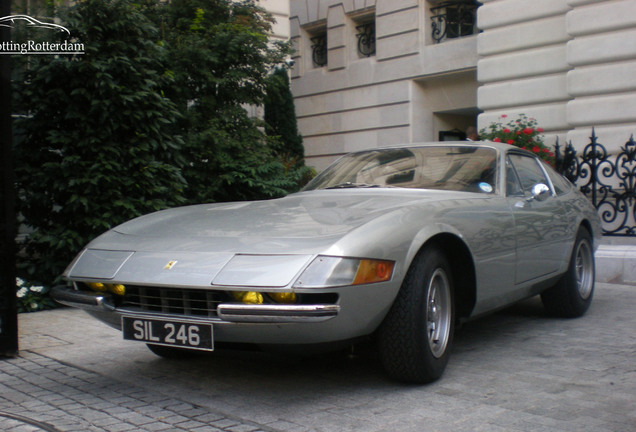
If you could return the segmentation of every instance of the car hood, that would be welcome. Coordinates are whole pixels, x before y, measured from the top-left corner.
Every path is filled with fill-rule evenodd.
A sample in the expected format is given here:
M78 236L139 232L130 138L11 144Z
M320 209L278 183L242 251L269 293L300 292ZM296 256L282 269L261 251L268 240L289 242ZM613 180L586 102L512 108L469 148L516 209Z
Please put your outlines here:
M200 205L170 209L143 216L120 225L91 242L83 252L67 269L66 275L73 279L113 279L130 283L163 283L175 285L209 285L213 278L215 285L284 286L317 254L322 254L348 234L366 224L407 207L446 207L440 202L462 200L475 198L475 194L461 192L381 189L332 190L304 192L273 200Z
M437 201L474 197L474 194L454 193L446 191L386 190L313 191L293 194L284 198L271 200L199 205L171 209L140 217L116 227L112 231L128 236L146 239L160 238L164 246L183 244L186 239L198 239L206 243L205 239L215 238L282 239L300 239L305 242L315 239L339 237L368 222L402 207Z

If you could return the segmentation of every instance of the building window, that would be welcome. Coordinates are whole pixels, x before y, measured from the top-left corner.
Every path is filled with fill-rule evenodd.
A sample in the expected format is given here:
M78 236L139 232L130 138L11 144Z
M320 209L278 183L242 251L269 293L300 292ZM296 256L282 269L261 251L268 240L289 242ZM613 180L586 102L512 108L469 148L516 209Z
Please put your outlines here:
M452 129L454 130L444 131L439 131L438 135L439 141L462 141L466 140L466 134L463 132L457 129Z
M327 65L328 58L327 53L327 34L328 33L324 32L311 37L312 58L313 64L317 67L322 67Z
M356 26L357 34L357 41L358 53L362 56L368 57L374 55L376 51L375 28L375 22L368 22Z
M435 2L433 7L430 8L432 25L432 37L435 42L439 43L445 40L458 38L472 35L476 33L476 11L479 5L478 1L472 0L451 0L447 1Z

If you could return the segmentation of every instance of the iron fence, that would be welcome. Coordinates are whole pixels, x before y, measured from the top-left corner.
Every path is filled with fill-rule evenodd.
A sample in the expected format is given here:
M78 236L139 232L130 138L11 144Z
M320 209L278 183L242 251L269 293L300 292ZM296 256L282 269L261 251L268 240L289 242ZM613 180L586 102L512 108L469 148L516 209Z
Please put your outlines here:
M566 144L563 150L556 143L556 164L557 170L575 184L591 201L597 209L602 221L605 236L615 236L636 237L636 143L632 135L618 153L610 154L603 145L598 142L594 129L589 142L579 157L571 142Z

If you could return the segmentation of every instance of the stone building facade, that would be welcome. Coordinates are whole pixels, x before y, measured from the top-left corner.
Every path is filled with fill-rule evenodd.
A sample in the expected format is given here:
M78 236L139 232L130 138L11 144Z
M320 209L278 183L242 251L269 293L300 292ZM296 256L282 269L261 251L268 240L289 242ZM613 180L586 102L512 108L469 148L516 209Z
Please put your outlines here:
M258 5L262 7L268 11L276 21L273 25L271 39L285 41L289 40L290 34L290 23L289 19L290 7L290 0L258 0Z
M503 114L513 118L522 113L534 118L545 131L546 143L572 141L575 146L585 146L593 126L609 150L618 149L636 130L636 0L450 0L290 0L290 36L296 49L292 80L300 131L303 135L308 163L320 170L336 157L346 152L367 147L443 139L460 135L469 125L486 126ZM365 36L372 28L373 46L365 46Z
M511 115L526 113L536 118L546 131L546 142L552 144L558 135L560 142L570 141L580 150L588 141L593 126L600 141L609 151L617 151L636 131L636 0L533 0L531 9L525 0L482 0L483 5L478 10L478 25L483 31L478 37L478 106L483 112L479 117L479 125L485 126L505 112Z

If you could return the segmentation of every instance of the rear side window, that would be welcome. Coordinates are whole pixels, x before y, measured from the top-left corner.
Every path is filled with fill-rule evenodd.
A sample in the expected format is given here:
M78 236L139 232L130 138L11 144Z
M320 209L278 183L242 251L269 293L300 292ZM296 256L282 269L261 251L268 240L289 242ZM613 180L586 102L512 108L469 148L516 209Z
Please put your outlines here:
M557 195L561 195L566 193L572 190L573 186L571 182L561 175L556 172L552 169L546 166L546 170L554 187L555 191Z
M517 154L510 154L508 157L520 181L522 190L525 195L530 196L532 187L538 183L542 183L546 185L550 184L538 160L534 157Z

